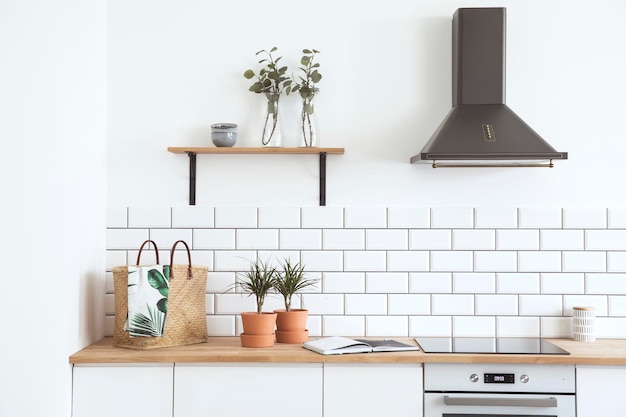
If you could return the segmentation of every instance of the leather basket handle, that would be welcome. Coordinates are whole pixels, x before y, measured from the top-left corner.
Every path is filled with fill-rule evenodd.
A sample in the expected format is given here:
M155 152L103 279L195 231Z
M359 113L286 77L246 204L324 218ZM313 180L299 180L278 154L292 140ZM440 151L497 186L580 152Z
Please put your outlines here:
M136 265L139 266L140 264L140 258L144 247L147 243L151 243L154 247L154 248L156 255L156 264L159 264L159 252L157 246L155 242L151 240L147 240L143 242L143 243L140 247L137 258Z
M174 254L176 246L180 243L182 243L185 247L187 252L188 262L188 274L187 278L190 279L193 277L192 271L192 267L190 251L188 246L186 242L182 240L177 240L173 245L170 252L170 268L173 264Z

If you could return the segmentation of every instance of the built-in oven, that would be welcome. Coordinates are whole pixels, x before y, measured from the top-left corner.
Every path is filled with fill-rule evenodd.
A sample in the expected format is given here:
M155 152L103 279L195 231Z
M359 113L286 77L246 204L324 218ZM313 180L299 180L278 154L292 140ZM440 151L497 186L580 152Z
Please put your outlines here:
M428 362L424 364L424 417L528 417L532 416L549 417L575 417L575 365L559 364L532 364L509 363L505 359L504 363ZM555 346L544 345L544 340L524 341L522 343L537 346L537 350L545 349L552 354L568 354ZM496 351L500 343L507 346L505 355L513 350L507 343L512 342L492 341ZM452 345L465 343L465 341L447 341ZM422 345L428 345L426 341L419 342L425 352L429 352ZM472 350L465 347L457 352Z

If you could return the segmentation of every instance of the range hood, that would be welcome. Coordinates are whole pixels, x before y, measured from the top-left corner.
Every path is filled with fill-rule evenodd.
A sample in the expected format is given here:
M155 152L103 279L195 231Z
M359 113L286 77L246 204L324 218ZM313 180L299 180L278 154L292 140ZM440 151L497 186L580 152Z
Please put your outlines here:
M452 109L420 153L411 158L411 163L430 162L433 167L552 167L554 159L567 159L567 152L558 152L505 104L506 8L461 8L454 13L452 24Z

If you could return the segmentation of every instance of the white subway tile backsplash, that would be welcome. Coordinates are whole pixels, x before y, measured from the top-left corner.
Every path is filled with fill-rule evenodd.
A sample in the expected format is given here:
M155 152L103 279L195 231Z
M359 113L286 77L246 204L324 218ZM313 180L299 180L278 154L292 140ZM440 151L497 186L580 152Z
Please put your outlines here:
M107 207L106 212L106 228L124 228L128 227L128 207Z
M133 228L141 228L148 227L153 229L156 228L167 228L171 227L171 208L167 207L128 207L128 227Z
M347 294L345 297L345 314L352 315L387 314L387 298L386 294Z
M540 273L498 273L496 276L496 288L497 293L530 294L536 294L540 293Z
M229 287L235 283L236 276L236 272L214 272L209 270L207 277L206 290L209 293L216 293L220 294L226 291Z
M258 228L299 228L301 224L301 217L300 208L296 207L260 207L258 211Z
M385 207L347 207L345 210L345 228L387 228L387 211Z
M543 273L541 276L541 294L582 294L585 290L585 275L582 273Z
M585 239L583 230L541 230L541 250L583 250Z
M588 230L586 233L586 250L617 250L626 251L626 230Z
M357 207L185 207L122 207L107 209L107 244L104 303L105 335L113 333L113 286L111 267L135 263L139 247L149 237L157 241L161 263L169 262L169 249L175 240L181 239L190 244L193 264L209 267L206 290L207 326L211 335L236 336L242 331L239 312L255 310L254 298L226 289L235 282L238 274L249 269L249 262L259 259L276 266L285 258L304 263L309 277L322 279L316 288L308 289L295 302L295 306L310 309L308 326L311 336L406 336L495 335L513 337L571 337L571 315L573 305L590 305L596 308L598 336L626 338L626 208L579 208L505 207L501 208ZM266 301L264 311L285 307L281 297L271 294ZM153 251L147 250L140 263L147 264L156 262ZM179 244L175 263L187 262Z
M427 294L434 293L452 293L452 273L444 273L425 272L421 273L409 273L409 293L423 293Z
M478 251L474 253L474 270L478 272L515 272L517 269L517 253L512 251Z
M517 316L519 312L518 305L518 296L516 295L497 294L497 295L478 294L475 298L475 314L483 316Z
M607 210L603 208L563 208L563 229L603 229L607 228Z
M387 220L388 228L392 229L401 228L405 229L428 228L430 227L430 209L423 207L390 207L387 211L388 218Z
M615 316L626 317L626 295L621 295L617 296L608 296L608 316Z
M607 272L626 272L626 252L607 252Z
M129 263L127 260L127 250L107 250L105 256L105 265L107 271L111 271L113 267L128 265ZM134 262L135 260L131 261Z
M404 230L394 230L372 229L366 231L366 246L367 250L408 250L408 231Z
M456 337L495 337L495 317L458 316L453 317L453 335Z
M626 229L626 208L608 208L608 229Z
M301 251L301 262L307 266L307 270L324 272L329 271L343 271L343 251Z
M453 230L452 236L453 250L495 250L495 230L469 230L461 229L459 230Z
M586 306L595 307L595 313L596 317L601 316L606 316L608 311L608 297L605 295L563 295L563 316L573 316L573 306Z
M519 316L560 316L563 311L563 303L562 296L558 295L519 295Z
M383 251L346 251L344 254L344 271L386 271L386 253Z
M421 336L432 337L452 337L452 316L427 316L419 316L409 317L409 335L413 337Z
M414 250L452 250L452 234L451 230L435 230L428 229L424 230L409 230L409 249Z
M275 250L279 248L278 237L278 229L241 229L236 231L236 249L241 250Z
M555 251L523 251L518 253L518 272L561 272L561 252Z
M149 238L149 230L144 228L136 229L121 229L109 228L106 232L106 240L107 249L111 250L112 249L138 250L142 243Z
M397 273L391 272L370 272L366 274L366 285L367 293L382 293L387 294L404 293L408 293L408 273L406 272Z
M558 229L562 228L562 209L558 208L538 207L525 207L519 209L519 229Z
M563 254L563 272L605 272L607 263L606 258L606 252L574 251L565 251Z
M537 317L497 317L496 322L496 328L497 336L502 337L540 337L540 319Z
M214 261L214 271L248 271L250 268L250 263L257 261L257 254L253 251L216 251ZM267 259L260 259L265 263Z
M214 228L214 207L192 206L184 206L182 207L172 207L172 228Z
M590 273L586 275L587 280L586 293L589 294L626 294L626 274L608 273Z
M496 230L496 250L539 250L539 230L505 230Z
M470 208L436 207L431 209L431 228L436 229L450 229L454 228L459 229L474 228L474 210Z
M389 294L388 299L388 314L393 315L426 315L430 314L430 296L426 294Z
M258 225L258 217L257 208L253 207L215 207L215 228L256 228Z
M193 249L234 250L236 247L236 242L235 237L236 233L235 229L193 229Z
M326 272L323 277L323 293L365 293L366 284L365 278L366 274L363 272Z
M453 273L453 293L495 293L495 273Z
M366 316L366 336L371 337L380 337L389 336L393 337L406 336L408 332L408 317L394 316Z
M235 316L231 315L227 316L211 315L207 315L206 322L207 320L207 332L209 336L238 336L235 332L235 325L236 321Z
M596 318L596 336L599 338L606 338L621 339L624 337L624 333L623 329L626 329L626 318L619 318L615 317L611 318L604 317Z
M302 221L302 228L312 228L325 229L344 228L344 208L339 207L315 206L317 207L304 207L301 209Z
M366 335L365 330L365 316L323 316L323 332L325 336L337 336L358 337L362 337Z
M428 271L429 265L429 254L425 251L387 251L387 271Z
M432 251L430 261L431 267L431 271L436 272L444 272L449 271L456 272L473 271L473 252L469 251Z
M518 212L517 208L505 207L480 207L475 209L475 228L480 229L486 228L489 229L497 229L518 228Z
M541 317L540 321L541 323L541 333L540 337L545 338L572 338L572 319L568 317Z
M474 315L474 296L467 294L433 294L431 298L431 310L433 315Z
M307 250L322 250L322 230L318 229L281 229L279 235L280 249Z
M303 296L304 302L310 314L317 315L315 314L324 315L340 315L344 314L344 294L307 294Z
M331 229L329 230L324 230L322 235L323 243L323 250L365 250L365 231L360 229L353 230L339 229Z
M185 241L191 248L192 242L192 229L150 229L150 239L155 242L160 250L170 250L175 242L179 240ZM184 245L179 244L176 249L184 249Z

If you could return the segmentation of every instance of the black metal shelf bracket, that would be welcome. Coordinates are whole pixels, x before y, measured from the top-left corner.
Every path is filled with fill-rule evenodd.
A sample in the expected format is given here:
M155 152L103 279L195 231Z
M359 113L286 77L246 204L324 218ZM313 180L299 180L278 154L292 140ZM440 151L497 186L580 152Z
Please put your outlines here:
M326 164L327 152L320 152L319 157L319 200L319 206L326 206Z
M194 152L187 152L189 159L189 205L196 205L196 160L197 154Z
M196 166L197 152L187 151L187 154L189 158L189 205L196 205L196 173L197 171ZM319 206L326 206L326 166L327 152L319 152Z

